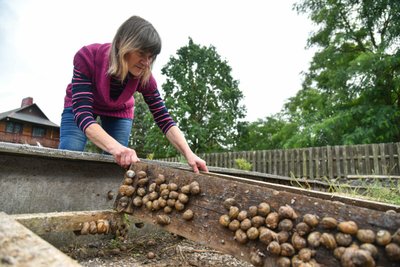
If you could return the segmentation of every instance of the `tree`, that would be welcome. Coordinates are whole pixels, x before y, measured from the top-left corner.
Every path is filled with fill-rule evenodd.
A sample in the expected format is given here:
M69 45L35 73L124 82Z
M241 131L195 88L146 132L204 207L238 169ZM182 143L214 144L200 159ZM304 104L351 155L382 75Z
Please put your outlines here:
M220 57L213 46L207 47L195 44L190 37L188 45L178 49L176 57L171 57L167 65L162 68L162 73L167 76L166 82L162 87L165 94L165 101L168 108L179 126L185 134L189 144L196 153L215 152L234 147L237 134L237 126L241 118L244 118L246 111L244 105L239 104L243 97L242 93L238 87L239 82L233 79L231 75L231 69L227 62Z
M319 26L318 30L312 34L308 41L308 47L315 46L319 49L314 56L309 69L305 74L305 79L301 90L285 106L284 114L296 128L287 144L291 146L309 146L400 141L400 135L400 19L400 2L387 0L303 0L294 6L299 13L307 13L312 20Z

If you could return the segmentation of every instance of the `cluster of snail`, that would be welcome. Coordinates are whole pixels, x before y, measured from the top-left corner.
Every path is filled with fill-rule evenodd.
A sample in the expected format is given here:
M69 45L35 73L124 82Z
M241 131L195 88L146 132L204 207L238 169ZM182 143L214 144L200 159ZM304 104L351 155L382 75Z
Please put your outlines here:
M266 244L266 251L272 256L277 256L277 265L282 267L291 266L320 266L315 257L317 248L322 246L331 251L343 267L363 266L370 267L376 266L375 262L378 258L378 249L374 244L384 247L387 257L394 262L400 261L400 229L392 235L388 230L380 230L376 233L369 229L360 229L354 221L348 221L338 222L334 217L325 217L321 219L316 214L306 214L301 218L290 205L281 206L274 212L268 203L262 202L245 210L240 210L234 198L229 198L224 201L224 206L228 212L220 216L219 223L234 233L234 239L241 244L245 244L251 240ZM250 258L252 264L256 266L264 266L264 253L253 251Z
M128 227L126 223L117 223L119 222L112 220L100 219L96 221L84 222L82 225L80 232L81 235L85 235L92 234L92 235L99 234L108 234L113 233L118 238L124 239L126 236L128 232Z
M169 214L175 210L182 213L182 218L186 220L191 220L194 215L193 211L189 209L185 209L185 205L189 204L190 196L200 194L200 186L198 182L194 181L189 184L180 187L175 183L171 182L167 183L165 176L163 174L159 174L153 181L149 178L146 172L142 170L136 173L132 170L127 170L123 184L119 188L119 199L117 209L119 211L126 211L126 213L129 206L139 208L143 206L149 211L157 211L161 210L165 213L161 215L157 215L156 220L157 224L165 225L169 224L171 220L167 214Z

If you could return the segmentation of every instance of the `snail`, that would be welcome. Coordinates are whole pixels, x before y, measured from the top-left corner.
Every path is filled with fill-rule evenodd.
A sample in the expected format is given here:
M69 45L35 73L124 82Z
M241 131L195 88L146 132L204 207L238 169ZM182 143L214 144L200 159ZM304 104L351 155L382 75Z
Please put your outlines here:
M179 193L178 198L179 201L184 204L188 203L189 199L189 198L186 194L182 193Z
M393 242L398 244L399 246L400 244L400 229L399 229L393 234L392 239Z
M295 254L295 250L293 246L289 243L282 243L281 246L281 256L285 256L290 257L294 255Z
M154 181L154 183L151 183L148 188L148 191L151 192L157 191L157 185Z
M185 185L181 187L181 193L188 194L190 193L190 185ZM227 209L229 209L228 207Z
M278 258L277 262L277 266L280 267L289 267L291 266L291 262L289 258L287 257L282 257L282 256Z
M394 243L389 243L389 244L385 246L385 250L388 257L392 260L396 261L400 261L400 246L398 244Z
M346 249L346 247L338 247L334 249L333 254L336 259L340 260L342 257Z
M368 251L360 249L358 249L354 247L349 247L347 248L346 248L341 258L341 263L343 267L363 266L364 267L373 267L375 266L375 262L371 255Z
M253 226L258 228L259 227L264 225L265 224L265 220L264 217L257 215L255 216L251 219L251 221Z
M240 222L237 220L235 219L231 221L228 226L229 229L234 232L239 229L240 229Z
M147 177L147 173L145 171L141 170L142 171L138 171L137 176L138 180L139 179Z
M182 214L183 219L187 220L188 221L192 219L193 219L194 214L192 210L188 209Z
M136 192L137 195L143 197L147 193L145 188L141 187L139 187Z
M241 210L238 214L237 219L240 221L244 221L242 220L247 219L247 211L245 210Z
M155 182L158 186L159 185L163 184L166 180L164 175L163 174L159 174L157 178L156 177Z
M320 236L320 241L322 245L324 245L327 249L334 250L337 246L337 244L334 236L332 235L334 234L326 233L322 233L321 238Z
M256 227L252 227L248 229L246 233L249 240L254 240L258 238L259 236L259 232L257 228Z
M146 185L148 185L146 184L150 181L149 180L146 176L146 178L142 178L138 180L137 185L138 183L138 186L142 187Z
M159 196L157 192L153 191L154 192L150 192L149 195L149 200L153 201L154 200L158 198Z
M292 235L291 242L292 244L295 249L299 250L306 247L307 245L307 241L297 233L296 232Z
M185 206L185 205L178 200L176 200L175 203L175 208L177 211L181 211L184 210Z
M259 240L263 243L267 245L274 240L276 240L276 236L277 234L273 231L265 227L261 227L259 231Z
M287 242L287 239L288 241L290 235L289 232L285 231L282 231L278 232L276 236L277 240L280 244L283 243Z
M270 211L270 205L268 203L264 202L263 202L258 205L258 209L257 214L261 216L267 216L267 215Z
M305 214L303 217L303 222L304 222L309 226L312 228L318 227L317 226L319 223L319 217L317 215L311 214Z
M130 170L126 171L125 175L126 173L126 177L130 178L134 178L135 176L135 172L133 170Z
M389 231L385 230L379 230L376 234L376 242L378 245L385 246L391 242L392 238L392 237Z
M302 248L298 253L298 258L304 262L309 262L314 255L315 255L315 251L308 248Z
M319 224L322 228L327 229L333 229L337 227L338 223L336 219L332 217L324 217L320 222L320 224Z
M356 234L357 239L364 243L372 243L374 242L376 237L375 232L369 229L359 229Z
M378 250L376 246L370 243L365 243L361 245L360 248L361 249L368 251L374 259L377 259L378 255Z
M279 230L281 231L285 231L290 232L292 230L293 226L293 222L289 219L283 219L283 220L279 222L278 227Z
M357 233L358 229L358 225L353 221L346 221L344 222L340 222L337 227L338 227L338 230L344 233L354 235Z
M261 253L257 253L259 252L253 250L250 254L250 261L254 266L259 267L263 266L264 261L260 254Z
M297 233L301 236L303 236L309 233L311 229L310 230L310 226L307 223L303 222L301 222L297 224L295 228Z
M91 221L89 224L89 233L92 234L96 234L97 232L97 225L95 221Z
M273 229L274 229L278 226L279 220L279 214L276 212L272 212L268 214L265 220L265 225L270 228Z
M281 206L278 211L279 217L281 218L296 219L298 216L292 207L288 205L284 205L286 206Z
M191 183L190 186L190 192L192 195L196 195L199 194L201 190L200 191L200 187L198 183L198 182L195 181Z
M160 196L165 199L168 199L169 197L170 192L169 189L166 188L166 189L161 190L161 187L160 190Z
M239 213L239 208L235 206L231 206L229 210L228 214L231 220L232 219L236 219Z
M172 212L172 208L169 206L165 206L163 212L164 210L164 213L168 214Z
M256 206L250 206L248 210L248 217L251 218L257 215L258 209L258 207Z
M178 189L178 185L175 183L169 183L168 185L168 189L171 191L177 191Z
M244 220L240 222L240 228L245 231L246 231L250 228L252 227L252 223L251 223L250 219L247 218L245 219Z
M128 177L126 177L123 182L124 185L132 185L133 183L133 179Z
M225 227L229 227L228 226L230 222L230 219L228 215L226 214L224 214L220 216L219 221L220 224Z
M157 215L156 220L157 223L161 225L167 225L171 223L171 220L169 216L167 215Z
M170 191L168 197L171 199L178 199L179 195L180 194L176 191Z
M80 234L82 235L86 235L89 234L89 229L90 225L89 222L84 222L82 227L81 230Z
M320 243L321 233L316 231L311 233L307 236L307 241L309 245L313 248L316 248L320 246Z
M352 243L353 239L351 235L349 234L347 234L339 232L335 234L335 238L338 245L341 246L347 247Z
M280 255L281 251L281 247L279 243L276 241L272 241L272 243L271 241L267 247L267 251L273 255L277 255L276 256Z
M229 210L231 206L236 206L236 204L237 204L235 199L233 198L228 198L224 200L223 205L226 210ZM187 193L190 193L190 187L191 186L187 185ZM183 191L184 186L183 188L182 186L181 191Z
M244 230L239 229L237 231L236 229L235 236L235 240L241 244L243 244L247 243L248 239L246 232L242 231Z

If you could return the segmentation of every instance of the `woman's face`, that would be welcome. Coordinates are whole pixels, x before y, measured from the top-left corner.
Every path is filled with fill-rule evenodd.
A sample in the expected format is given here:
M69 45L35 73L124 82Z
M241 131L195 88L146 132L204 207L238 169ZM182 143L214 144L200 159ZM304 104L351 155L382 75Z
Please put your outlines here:
M128 67L129 71L133 76L138 77L139 77L144 74L144 73L150 66L152 62L153 58L152 54L148 52L139 51L136 51L128 53L127 58Z

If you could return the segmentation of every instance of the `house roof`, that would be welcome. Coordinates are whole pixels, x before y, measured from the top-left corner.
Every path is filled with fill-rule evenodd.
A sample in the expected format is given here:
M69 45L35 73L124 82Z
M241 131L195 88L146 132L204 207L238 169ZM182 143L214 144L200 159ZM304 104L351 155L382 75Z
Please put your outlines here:
M60 127L56 124L50 121L47 117L36 104L32 104L27 106L26 106L12 110L6 112L0 113L0 120L4 119L9 118L21 121L26 122L53 127L59 128ZM25 111L30 110L28 109L36 111L35 113L30 112L26 113ZM36 113L37 115L32 115Z

